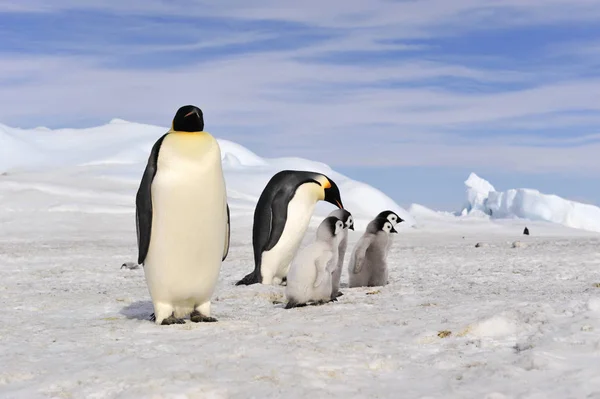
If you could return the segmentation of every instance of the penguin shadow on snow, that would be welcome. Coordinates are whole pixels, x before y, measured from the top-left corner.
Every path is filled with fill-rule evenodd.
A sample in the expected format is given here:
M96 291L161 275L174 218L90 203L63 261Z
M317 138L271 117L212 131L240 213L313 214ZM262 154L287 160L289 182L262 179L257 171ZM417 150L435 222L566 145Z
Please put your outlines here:
M129 319L133 319L145 321L149 321L151 315L154 311L153 305L151 301L147 300L148 301L137 301L126 306L121 309L119 313L123 315Z

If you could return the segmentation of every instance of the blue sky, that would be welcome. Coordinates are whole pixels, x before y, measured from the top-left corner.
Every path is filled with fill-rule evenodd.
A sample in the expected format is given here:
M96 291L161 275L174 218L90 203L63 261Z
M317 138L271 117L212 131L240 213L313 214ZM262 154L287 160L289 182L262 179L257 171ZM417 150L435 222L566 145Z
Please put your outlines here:
M243 1L143 0L90 2L81 0L0 0L0 122L14 127L84 127L103 124L114 118L168 126L177 107L191 102L204 109L207 130L219 137L237 141L263 156L301 156L328 163L337 170L378 187L405 205L415 202L441 209L459 209L465 197L463 182L471 171L490 180L498 189L526 187L600 205L600 4L591 0L417 0Z

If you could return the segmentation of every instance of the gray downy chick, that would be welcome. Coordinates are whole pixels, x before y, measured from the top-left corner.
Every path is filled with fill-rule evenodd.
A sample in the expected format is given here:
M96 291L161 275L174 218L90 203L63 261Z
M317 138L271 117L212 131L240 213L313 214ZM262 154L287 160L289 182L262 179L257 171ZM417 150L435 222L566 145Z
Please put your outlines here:
M348 268L349 276L349 287L378 286L385 286L388 282L388 270L386 260L389 248L390 235L398 232L387 218L377 217L368 224L365 232L356 244L350 260Z
M344 223L336 217L330 216L324 219L317 229L316 240L299 251L288 272L285 294L288 302L285 308L288 309L306 305L310 303L321 304L331 301L332 283L332 274L337 264L339 237L344 228Z
M338 257L336 269L334 271L332 277L332 294L331 298L334 299L344 294L339 291L341 275L342 273L345 254L347 249L348 237L348 230L354 230L354 221L350 212L345 209L336 209L327 216L334 216L340 219L344 224L344 228L340 235L338 250Z

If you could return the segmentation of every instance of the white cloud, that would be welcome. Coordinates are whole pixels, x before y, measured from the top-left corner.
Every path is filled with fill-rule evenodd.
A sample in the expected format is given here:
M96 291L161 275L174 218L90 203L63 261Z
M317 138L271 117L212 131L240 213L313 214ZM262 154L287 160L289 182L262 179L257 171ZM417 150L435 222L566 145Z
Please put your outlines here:
M532 135L514 137L482 136L470 144L455 131L486 127L536 129L548 126L570 128L599 117L556 115L575 110L600 111L600 79L579 80L574 72L549 65L538 71L529 66L506 69L473 67L469 59L453 63L421 58L415 52L428 45L402 43L402 39L451 34L469 30L528 23L553 23L559 20L590 19L599 15L597 2L582 0L516 0L398 1L368 0L292 3L285 7L273 0L248 3L234 0L220 2L143 0L94 2L77 0L24 1L17 7L13 1L0 1L0 12L54 12L67 9L88 9L144 15L217 16L251 20L268 19L299 22L332 30L332 38L291 50L267 51L234 55L159 69L105 67L106 58L99 56L5 56L0 59L0 104L0 123L32 127L43 122L56 126L91 117L106 121L114 117L168 126L174 110L188 102L203 107L209 131L228 137L225 126L234 130L237 140L247 144L269 136L270 146L287 155L298 154L340 164L353 164L508 167L516 170L543 171L566 169L596 171L598 145L588 143L598 138L595 132L580 132L588 137L556 138L549 142ZM191 41L171 47L152 43L98 47L97 52L114 56L196 49L257 42L286 32L260 31L225 33L216 40L203 38L201 32L185 26ZM406 52L408 58L363 66L359 63L318 63L311 58L347 50L371 52L393 50ZM459 78L485 85L522 84L529 88L490 93L447 89L432 80ZM568 148L532 147L548 143L572 145ZM82 49L83 42L62 43L72 50ZM318 146L319 140L331 146Z

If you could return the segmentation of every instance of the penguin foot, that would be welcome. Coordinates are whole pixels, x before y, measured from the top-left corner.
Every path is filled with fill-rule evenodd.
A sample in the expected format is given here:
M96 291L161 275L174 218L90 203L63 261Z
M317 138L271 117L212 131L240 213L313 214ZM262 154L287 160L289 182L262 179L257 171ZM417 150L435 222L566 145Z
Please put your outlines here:
M202 315L199 311L195 310L190 314L190 320L195 323L204 322L215 322L219 321L216 318Z
M149 321L154 322L156 321L155 313L152 313L149 318Z
M334 298L331 298L329 302L338 302L338 301L337 297L332 297Z
M345 295L343 293L338 291L337 295L335 296L339 297Z
M305 303L297 303L293 301L290 301L286 304L285 309L291 309L297 307L304 307L308 305Z
M170 316L162 321L161 325L184 324L185 324L185 320L178 318L177 318L173 315Z

